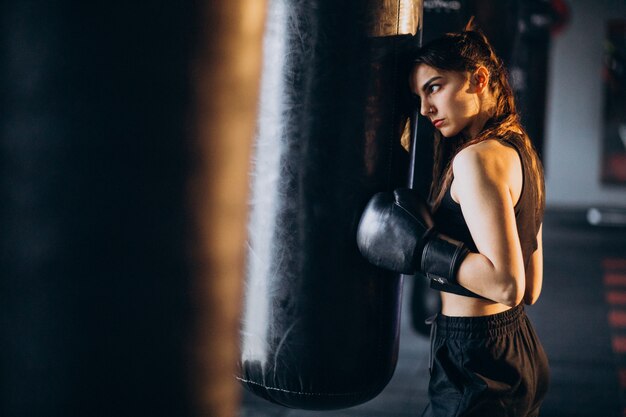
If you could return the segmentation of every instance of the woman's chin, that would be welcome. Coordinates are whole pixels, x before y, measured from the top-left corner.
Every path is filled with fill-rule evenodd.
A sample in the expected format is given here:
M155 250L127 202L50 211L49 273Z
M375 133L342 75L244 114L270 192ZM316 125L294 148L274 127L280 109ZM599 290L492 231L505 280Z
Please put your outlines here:
M438 129L438 130L443 137L448 138L454 138L458 136L461 132L461 129L457 129L453 126L445 125Z
M450 138L456 136L456 133L451 131L452 130L446 129L445 128L440 130L439 131L443 137L448 138Z

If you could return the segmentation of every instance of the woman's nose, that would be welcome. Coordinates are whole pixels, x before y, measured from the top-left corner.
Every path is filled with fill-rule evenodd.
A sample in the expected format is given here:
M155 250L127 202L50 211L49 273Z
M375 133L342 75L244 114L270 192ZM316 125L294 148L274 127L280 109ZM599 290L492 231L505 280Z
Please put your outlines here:
M431 107L430 105L426 100L422 100L420 103L420 114L426 117L429 115Z

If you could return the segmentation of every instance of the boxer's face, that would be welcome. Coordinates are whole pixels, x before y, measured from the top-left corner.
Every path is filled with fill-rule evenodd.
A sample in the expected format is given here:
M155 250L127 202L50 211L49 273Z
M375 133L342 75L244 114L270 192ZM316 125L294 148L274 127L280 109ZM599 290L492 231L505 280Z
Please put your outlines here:
M476 127L480 110L480 103L469 73L464 73L452 71L443 71L424 64L420 64L412 70L410 82L413 93L419 96L421 102L420 113L431 121L436 129L445 137L452 137L460 133L472 138L479 131Z

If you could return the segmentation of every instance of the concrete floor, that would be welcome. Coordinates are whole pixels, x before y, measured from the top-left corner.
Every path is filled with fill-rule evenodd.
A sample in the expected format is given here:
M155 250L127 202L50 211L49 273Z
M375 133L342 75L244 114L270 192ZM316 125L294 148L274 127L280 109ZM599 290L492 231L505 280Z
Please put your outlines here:
M626 228L598 228L587 225L583 213L549 210L544 220L544 285L541 297L537 304L526 309L550 359L551 373L551 386L541 412L541 417L609 417L626 416L626 280ZM245 417L400 417L419 416L427 403L428 361L429 342L427 337L419 335L412 329L409 314L411 287L412 283L405 281L399 360L393 378L382 393L367 403L347 409L331 411L309 411L289 409L272 404L245 391L240 416Z

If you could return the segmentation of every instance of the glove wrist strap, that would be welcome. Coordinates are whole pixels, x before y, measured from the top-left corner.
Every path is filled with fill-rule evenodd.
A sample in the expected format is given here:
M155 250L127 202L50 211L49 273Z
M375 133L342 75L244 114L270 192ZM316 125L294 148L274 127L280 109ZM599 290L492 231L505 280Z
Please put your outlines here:
M456 276L459 266L469 252L463 243L458 241L449 241L436 236L428 240L423 250L421 262L421 269L429 278L442 284L457 284Z

